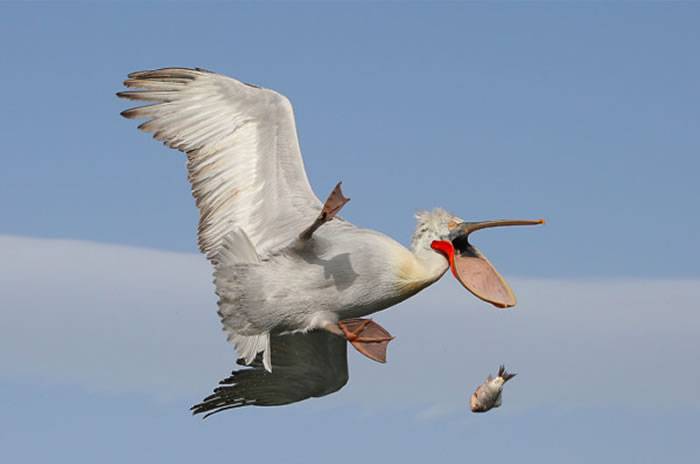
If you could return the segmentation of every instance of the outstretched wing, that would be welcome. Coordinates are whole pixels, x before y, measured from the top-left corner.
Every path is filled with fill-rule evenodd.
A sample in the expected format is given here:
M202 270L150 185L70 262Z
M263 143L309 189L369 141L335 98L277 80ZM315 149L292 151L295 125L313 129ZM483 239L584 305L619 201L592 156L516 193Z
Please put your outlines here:
M121 114L127 118L145 118L139 129L153 133L154 138L187 154L188 177L192 185L192 192L200 212L198 235L200 249L211 259L215 257L223 238L235 226L244 230L260 254L288 242L313 221L321 209L321 203L312 191L305 172L298 142L292 106L286 97L274 91L243 83L228 77L201 69L165 68L131 73L123 85L137 90L118 92L118 97L155 103L126 110Z
M205 413L205 417L226 410L250 405L261 406L276 406L294 403L313 397L321 397L337 391L345 385L348 379L347 346L345 339L325 331L316 330L305 333L271 336L271 359L273 367L272 373L265 370L259 357L250 368L234 371L230 377L221 381L214 393L192 408L193 414Z

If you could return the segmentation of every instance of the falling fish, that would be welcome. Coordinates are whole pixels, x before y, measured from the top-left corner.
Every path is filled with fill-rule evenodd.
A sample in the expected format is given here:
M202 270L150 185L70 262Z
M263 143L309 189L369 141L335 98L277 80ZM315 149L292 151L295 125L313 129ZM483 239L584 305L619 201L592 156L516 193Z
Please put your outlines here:
M486 412L493 408L501 406L502 400L502 389L504 384L516 375L516 373L510 373L506 372L505 367L501 365L497 375L494 379L490 374L482 384L478 386L476 390L471 397L470 402L471 411L477 413Z

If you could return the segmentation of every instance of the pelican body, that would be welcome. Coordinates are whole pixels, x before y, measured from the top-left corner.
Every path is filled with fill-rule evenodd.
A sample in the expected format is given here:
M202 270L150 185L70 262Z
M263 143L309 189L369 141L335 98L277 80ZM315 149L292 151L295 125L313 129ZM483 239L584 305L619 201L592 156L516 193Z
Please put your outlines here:
M220 298L220 312L226 326L240 328L235 331L236 335L255 336L261 333L283 333L324 329L342 320L363 317L384 309L404 300L439 279L449 267L448 261L428 247L423 247L423 242L430 239L420 240L415 253L383 234L371 230L359 228L343 220L336 220L320 228L309 241L295 239L289 244L250 264L243 264L234 259L225 259L216 266L215 280Z
M214 265L214 279L223 326L240 357L239 363L250 367L236 371L203 402L193 407L194 413L212 413L247 405L282 405L337 391L348 381L346 341L373 360L385 362L387 345L393 337L375 322L364 317L401 302L438 280L449 269L475 296L500 308L515 306L515 298L507 283L468 239L470 232L489 227L539 224L543 221L489 221L469 223L441 209L417 214L418 223L410 250L381 232L360 228L335 215L347 202L338 184L323 204L312 191L303 166L291 103L282 94L202 69L168 68L131 73L124 84L135 89L117 93L119 97L152 103L121 112L124 117L147 119L138 128L151 133L158 140L187 154L188 176L200 215L198 235L200 249Z

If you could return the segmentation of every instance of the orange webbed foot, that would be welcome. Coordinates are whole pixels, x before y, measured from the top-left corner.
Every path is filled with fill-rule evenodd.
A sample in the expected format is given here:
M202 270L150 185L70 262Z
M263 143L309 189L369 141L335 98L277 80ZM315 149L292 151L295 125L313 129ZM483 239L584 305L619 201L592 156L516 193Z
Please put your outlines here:
M385 329L377 323L370 319L348 319L338 323L338 325L349 342L361 353L373 360L382 363L386 363L386 355L388 343L395 338Z
M324 203L322 210L320 214L311 226L304 230L299 236L300 239L305 240L309 240L318 228L325 223L333 219L340 210L350 199L344 196L341 189L341 181L335 187Z

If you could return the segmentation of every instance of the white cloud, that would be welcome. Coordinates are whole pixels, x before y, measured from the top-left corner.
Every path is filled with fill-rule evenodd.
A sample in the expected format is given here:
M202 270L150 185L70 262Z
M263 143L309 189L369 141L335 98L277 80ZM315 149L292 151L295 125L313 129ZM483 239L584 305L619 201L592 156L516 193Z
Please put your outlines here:
M188 394L197 389L204 393L227 371L221 368L231 361L232 355L221 332L215 309L216 303L208 263L200 256L75 241L0 237L0 280L2 287L0 298L0 362L4 376L19 379L26 378L46 382L74 383L94 390L147 392L159 397Z
M466 401L473 388L501 363L520 374L508 387L503 401L509 410L533 407L608 406L619 404L642 407L684 405L700 407L700 375L696 369L698 350L700 282L693 280L592 280L510 279L520 301L516 310L498 311L475 299L448 276L442 282L400 305L377 315L377 319L398 338L391 344L387 366L374 363L352 352L350 382L344 390L315 404L322 408L349 403L368 408L414 408L424 420L466 409ZM209 265L201 256L83 242L0 236L0 377L13 381L71 384L87 389L105 392L137 392L161 399L178 398L199 399L233 368L234 354L220 329Z

